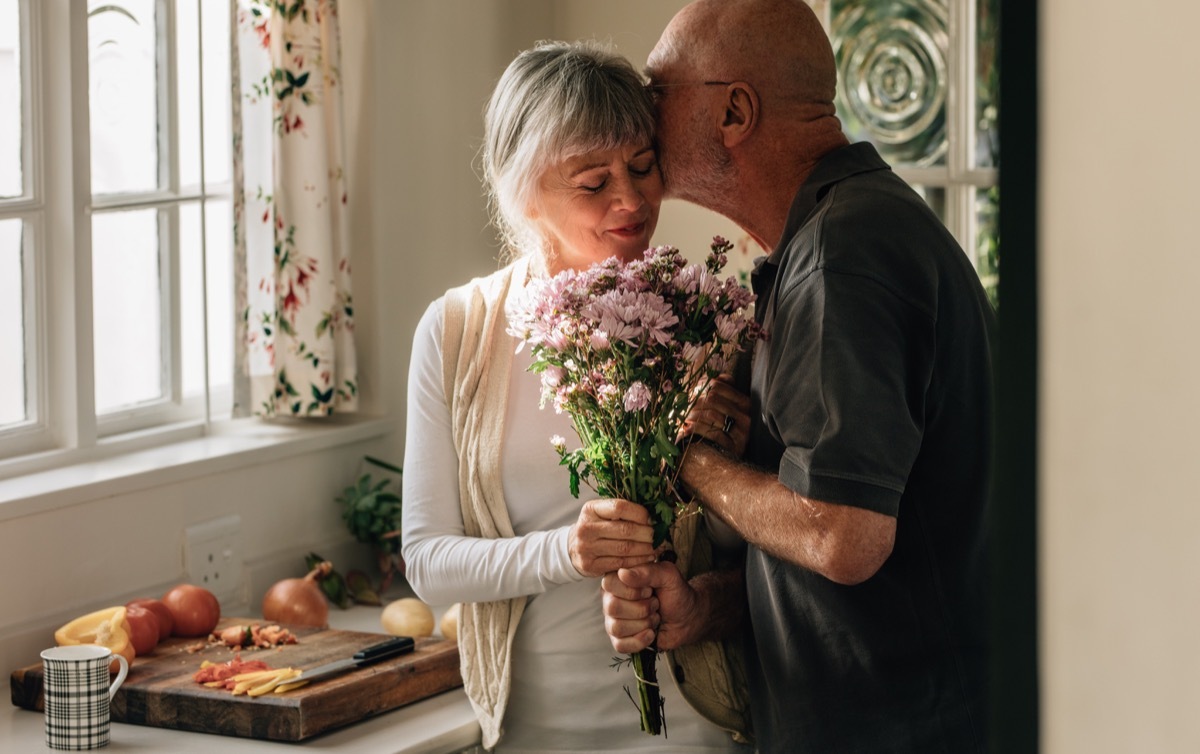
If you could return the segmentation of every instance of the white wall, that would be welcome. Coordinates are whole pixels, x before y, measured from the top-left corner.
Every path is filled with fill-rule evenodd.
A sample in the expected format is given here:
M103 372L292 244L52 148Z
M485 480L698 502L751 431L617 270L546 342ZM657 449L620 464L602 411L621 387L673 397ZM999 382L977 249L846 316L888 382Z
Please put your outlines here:
M359 295L359 281L369 281L371 302L359 301L359 309L368 312L372 363L363 388L375 394L374 401L394 415L402 427L412 330L430 302L450 287L496 269L500 251L489 223L474 165L482 134L482 109L494 83L514 53L551 33L550 2L479 2L468 0L447 0L440 2L387 2L383 0L353 0L342 5L343 17L357 12L369 27L368 44L372 47L363 72L372 78L361 102L370 145L360 153L360 167L367 173L360 194L371 207L370 268L355 260L356 299ZM527 38L518 38L518 29L525 29Z
M1196 480L1200 447L1200 304L1195 290L1200 273L1200 246L1196 234L1200 153L1192 142L1200 114L1194 31L1200 27L1200 5L1162 0L1139 2L1042 0L1041 13L1040 383L1040 556L1044 751L1055 753L1200 752L1200 508Z
M53 630L77 615L139 597L159 597L171 586L186 579L182 559L185 527L232 514L242 518L241 545L247 574L235 596L222 602L224 611L256 604L273 580L304 573L304 553L314 550L333 560L340 570L369 567L369 552L352 540L341 520L334 496L357 476L363 454L386 455L387 442L374 439L353 442L336 448L282 457L251 465L224 465L220 472L201 475L182 473L168 482L151 485L132 484L116 494L101 492L73 504L0 520L0 666L4 673L37 662L38 652L53 643Z

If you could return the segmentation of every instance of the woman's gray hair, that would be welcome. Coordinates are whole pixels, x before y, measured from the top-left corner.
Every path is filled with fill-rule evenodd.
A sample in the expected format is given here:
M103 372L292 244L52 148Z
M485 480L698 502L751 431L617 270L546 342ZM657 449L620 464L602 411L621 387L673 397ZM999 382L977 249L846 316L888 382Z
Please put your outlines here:
M482 154L482 171L492 216L507 246L521 255L539 248L541 241L525 214L535 200L538 183L547 167L588 151L614 149L633 143L651 143L654 136L654 109L641 77L626 59L597 42L565 42L549 41L518 54L501 77L484 112L485 138Z

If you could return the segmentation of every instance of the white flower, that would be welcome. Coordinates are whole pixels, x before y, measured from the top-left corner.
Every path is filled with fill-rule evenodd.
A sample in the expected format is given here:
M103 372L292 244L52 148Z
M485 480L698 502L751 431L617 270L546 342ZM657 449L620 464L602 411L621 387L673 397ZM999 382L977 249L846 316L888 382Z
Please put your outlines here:
M560 367L553 365L549 365L544 371L542 378L542 385L549 387L556 387L560 385L565 375L565 371Z
M649 404L651 396L650 392L646 385L640 381L635 381L626 392L623 401L625 410L630 412L645 409Z

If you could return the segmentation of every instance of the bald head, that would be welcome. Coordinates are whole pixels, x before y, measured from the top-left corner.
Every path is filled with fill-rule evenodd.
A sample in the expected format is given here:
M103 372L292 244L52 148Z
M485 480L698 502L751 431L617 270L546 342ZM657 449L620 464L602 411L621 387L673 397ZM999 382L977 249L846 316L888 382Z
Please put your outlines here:
M695 0L675 15L647 60L647 72L655 88L660 163L669 196L689 201L728 216L768 250L779 240L794 195L822 157L848 143L835 114L836 68L830 42L814 12L801 0Z
M830 42L816 15L803 0L697 0L681 10L670 23L648 61L649 71L668 66L677 71L685 70L706 79L743 80L754 85L764 97L779 96L797 103L832 105L836 87L836 70Z

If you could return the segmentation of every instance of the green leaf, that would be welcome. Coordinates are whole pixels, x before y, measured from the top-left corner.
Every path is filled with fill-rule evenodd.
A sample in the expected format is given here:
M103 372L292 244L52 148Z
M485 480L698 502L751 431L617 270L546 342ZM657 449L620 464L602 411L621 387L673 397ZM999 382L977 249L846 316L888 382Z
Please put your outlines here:
M369 463L388 470L401 475L403 473L401 468L390 463L371 456L364 456L364 460Z
M679 452L678 447L666 437L664 430L660 427L653 435L654 444L660 457L668 463L672 465Z
M306 572L309 572L321 563L325 561L325 558L314 552L311 552L305 556L305 560Z
M343 609L348 608L354 603L346 587L342 576L335 570L331 570L327 576L318 579L318 584L321 590L332 603ZM313 552L309 552L305 557L306 570L310 572L326 559Z
M345 580L348 590L356 603L377 606L382 604L380 598L373 588L369 578L365 573L359 570L353 570L346 573Z
M399 539L395 534L401 527L402 501L399 489L390 489L395 480L388 475L377 479L369 473L363 473L353 485L345 488L335 501L343 507L343 518L348 528L358 541L374 545L379 550L398 551ZM370 464L401 474L400 468L376 458L364 457Z

